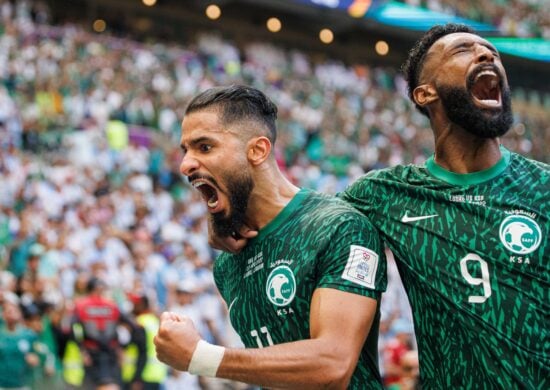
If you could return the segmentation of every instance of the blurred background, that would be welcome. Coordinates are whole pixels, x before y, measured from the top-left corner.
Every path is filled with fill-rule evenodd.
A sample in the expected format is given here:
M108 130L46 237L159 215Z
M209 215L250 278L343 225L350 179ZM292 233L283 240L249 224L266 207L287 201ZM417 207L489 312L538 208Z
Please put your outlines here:
M550 162L550 12L546 0L501 0L485 1L419 0L397 1L369 0L48 0L0 0L0 303L0 388L95 388L83 380L83 367L94 359L80 351L105 348L121 364L119 375L126 388L139 388L139 382L157 383L157 388L186 389L248 388L240 384L177 373L151 361L155 319L162 310L178 311L192 317L206 340L223 345L239 345L213 282L211 269L217 253L208 247L206 213L203 200L179 175L179 132L184 109L194 95L212 86L244 83L263 90L279 107L277 155L281 168L296 185L335 194L366 171L399 164L422 163L433 151L433 139L427 120L414 110L406 95L406 85L399 69L415 39L434 24L454 21L470 24L500 50L511 86L515 116L514 126L502 141L506 147L541 161ZM418 367L410 309L389 252L388 290L383 299L380 344L380 367L388 389L413 389ZM87 339L88 320L78 310L100 295L111 316L99 326L105 339L99 344Z

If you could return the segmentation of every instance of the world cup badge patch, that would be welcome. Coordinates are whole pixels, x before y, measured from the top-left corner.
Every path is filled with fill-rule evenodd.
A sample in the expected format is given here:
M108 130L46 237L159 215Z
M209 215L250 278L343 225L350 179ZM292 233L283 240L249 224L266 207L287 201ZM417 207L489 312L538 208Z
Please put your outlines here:
M378 268L379 256L373 251L364 247L356 245L350 245L350 254L341 278L371 289L375 288L376 273Z

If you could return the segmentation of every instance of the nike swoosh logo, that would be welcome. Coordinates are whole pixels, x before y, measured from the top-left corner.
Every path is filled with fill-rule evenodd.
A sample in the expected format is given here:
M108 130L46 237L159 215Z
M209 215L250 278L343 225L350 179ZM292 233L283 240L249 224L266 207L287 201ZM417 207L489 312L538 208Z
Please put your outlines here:
M408 210L403 217L402 216L401 222L405 223L419 221L421 220L433 218L438 216L438 214L430 215L419 216L411 217L408 214Z
M228 315L230 315L230 313L234 303L235 303L238 298L239 297L237 297L233 299L228 308Z

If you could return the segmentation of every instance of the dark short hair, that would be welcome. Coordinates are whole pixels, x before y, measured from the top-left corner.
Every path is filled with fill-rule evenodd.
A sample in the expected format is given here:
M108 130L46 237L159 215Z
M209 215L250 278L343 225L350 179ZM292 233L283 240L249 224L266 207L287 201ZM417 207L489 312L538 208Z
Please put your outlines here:
M414 89L418 86L420 74L423 68L426 54L434 43L442 37L450 34L462 32L476 34L475 30L465 24L449 23L444 25L435 25L424 34L414 45L409 52L408 57L402 67L402 71L404 74L408 84L408 93L409 97L419 111L428 117L428 112L425 108L418 105L415 101L413 95Z
M86 291L89 293L93 292L99 289L100 288L106 287L106 285L104 281L99 278L92 276L88 281L86 287Z
M268 137L273 144L276 139L276 130L277 108L275 104L262 92L254 88L242 85L230 85L232 86L217 87L211 88L197 95L189 104L186 110L186 114L209 108L215 108L220 110L221 114L221 120L223 124L231 124L237 121L248 120L252 120L264 124L269 131Z

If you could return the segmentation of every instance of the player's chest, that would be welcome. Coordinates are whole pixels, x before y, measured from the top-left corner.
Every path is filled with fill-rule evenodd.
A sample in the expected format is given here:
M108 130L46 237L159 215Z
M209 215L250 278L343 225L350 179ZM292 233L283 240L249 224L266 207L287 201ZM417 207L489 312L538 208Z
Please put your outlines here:
M384 217L384 231L395 246L399 245L406 248L410 256L420 256L429 258L431 254L440 256L445 250L449 254L457 250L487 254L493 259L501 261L522 263L529 262L530 258L542 257L540 246L548 238L548 217L532 206L527 201L523 202L516 198L502 196L491 191L474 188L470 190L459 189L447 192L437 191L430 193L423 193L421 197L411 197L398 204L391 206L392 211Z
M235 327L255 330L257 326L286 327L289 322L308 321L311 297L317 284L317 273L313 256L295 251L275 254L268 250L260 250L247 257L235 277L228 289L225 297L228 305L231 321Z

